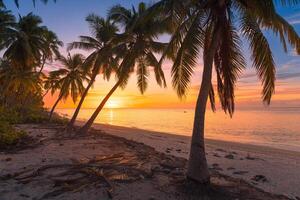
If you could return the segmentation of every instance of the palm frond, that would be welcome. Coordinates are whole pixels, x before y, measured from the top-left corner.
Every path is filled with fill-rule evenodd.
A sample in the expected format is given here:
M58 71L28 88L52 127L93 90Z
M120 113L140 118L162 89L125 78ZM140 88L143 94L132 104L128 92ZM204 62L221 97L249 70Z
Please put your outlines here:
M255 20L249 15L245 15L242 19L241 23L243 34L250 42L250 46L252 53L253 65L256 69L258 75L261 80L263 85L263 89L262 93L263 97L263 101L270 105L271 98L275 90L275 66L274 61L270 47L267 40L264 36Z
M240 39L236 31L230 23L230 21L226 21L228 22L222 24L222 35L220 44L218 49L214 57L214 61L217 74L218 93L221 104L224 111L229 113L232 117L235 108L234 95L235 85L239 76L244 68L246 68L246 63L241 51L240 43L241 43Z
M154 72L156 80L156 82L157 82L159 86L163 86L165 87L167 86L163 70L162 71L162 66L156 58L154 54L151 52L149 52L146 57L146 59L149 64L149 65L154 67Z
M141 58L138 60L137 71L137 82L138 88L139 88L141 93L144 94L144 93L147 88L148 84L147 80L148 81L149 72L147 68L147 63L145 59Z
M171 73L173 79L172 80L173 87L175 88L179 97L185 96L190 82L190 79L193 73L193 70L197 63L197 56L198 58L200 48L203 46L203 32L201 22L201 15L196 14L193 18L191 25L185 35L182 41L180 41L180 47L177 53L177 57L175 58Z

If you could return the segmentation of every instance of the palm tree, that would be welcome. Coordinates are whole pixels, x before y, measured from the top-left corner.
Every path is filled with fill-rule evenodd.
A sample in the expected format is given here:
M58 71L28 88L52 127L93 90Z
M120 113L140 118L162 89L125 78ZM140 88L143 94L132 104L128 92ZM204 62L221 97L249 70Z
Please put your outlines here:
M1 43L1 49L6 47L3 57L9 61L16 68L27 70L36 70L37 66L40 66L42 58L49 59L53 57L53 54L58 55L58 47L63 44L58 40L56 35L46 27L41 25L42 19L38 16L29 13L27 16L21 17L14 27L10 29L10 32L6 40Z
M41 95L42 89L41 85L43 77L41 71L37 74L37 68L42 62L43 58L50 60L59 55L58 47L63 44L58 39L56 35L46 27L41 25L42 21L40 17L30 14L19 18L18 22L16 22L14 16L8 11L1 9L0 14L0 34L1 38L0 43L0 48L5 50L3 55L5 62L8 67L4 67L2 71L3 75L7 74L7 81L4 85L8 84L9 85L5 88L10 95L10 100L22 98L26 100L31 97L32 99L36 97L39 98ZM35 88L34 93L32 88ZM26 91L29 91L28 95Z
M87 95L89 90L93 85L98 74L101 72L104 80L109 80L112 72L115 71L118 64L117 58L114 56L113 49L113 39L117 34L118 29L109 19L105 19L98 16L94 14L89 14L86 19L89 25L91 30L92 36L80 36L80 41L71 43L68 49L70 50L75 48L84 49L82 50L92 51L85 61L84 65L90 69L91 73L91 77L90 81L87 86L71 119L68 125L67 129L70 130L72 129L80 110L83 103Z
M53 62L53 60L59 58L60 56L59 47L61 47L63 46L63 42L59 40L57 36L54 32L47 30L45 30L43 34L45 44L43 49L42 58L41 56L40 61L39 68L40 66L39 73L40 74L41 74L43 70L47 60L51 62Z
M28 102L32 96L40 92L42 88L42 83L37 73L29 70L25 71L17 68L13 68L8 61L2 59L0 66L0 79L1 105L4 105L8 107L15 106L13 107L18 107L18 105L24 106L23 102Z
M185 96L189 85L191 76L197 64L197 60L201 49L203 49L203 68L202 81L196 105L187 177L194 182L204 184L209 183L210 179L205 153L204 134L205 116L207 101L209 98L214 111L215 109L215 100L214 89L212 85L212 73L214 65L217 78L217 90L221 105L223 110L232 116L234 112L234 91L236 82L242 71L246 66L241 47L242 42L241 35L249 42L253 64L259 78L262 82L263 87L262 94L262 100L269 105L275 89L275 65L271 49L268 42L263 33L262 29L269 30L279 37L285 51L287 51L288 44L300 54L300 41L298 36L293 27L276 12L275 3L279 3L284 6L298 4L300 1L288 0L283 0L279 1L267 0L262 1L258 0L244 1L246 0L201 0L197 1L189 0L184 1L178 0L162 0L149 9L153 12L159 11L166 21L173 25L173 33L168 48L162 59L168 55L174 55L174 63L172 68L173 86L176 90L179 97Z
M138 9L133 8L129 10L119 5L112 7L109 12L109 18L123 27L125 32L116 37L116 40L120 41L124 45L118 44L123 47L126 46L126 50L123 48L118 48L117 54L123 59L118 68L117 75L118 81L104 98L86 124L81 128L79 132L86 133L92 125L94 121L110 97L118 87L125 87L131 74L134 70L135 66L137 67L137 78L138 76L137 84L141 92L144 93L147 87L147 83L149 71L148 67L153 67L158 85L165 85L165 81L163 73L159 64L155 56L155 53L159 53L163 51L166 44L155 41L158 37L159 34L163 32L164 28L157 17L144 17L146 13L147 9L146 5L144 3L140 3Z
M74 54L72 57L70 54L66 57L62 56L58 59L63 66L63 67L57 70L49 72L49 79L45 82L45 89L51 88L52 96L59 89L59 94L57 99L50 112L49 120L51 120L54 111L59 102L63 99L67 99L70 95L74 103L77 101L78 96L82 95L84 91L84 87L83 85L84 81L88 81L86 74L87 73L83 66L84 59L83 55L79 54Z

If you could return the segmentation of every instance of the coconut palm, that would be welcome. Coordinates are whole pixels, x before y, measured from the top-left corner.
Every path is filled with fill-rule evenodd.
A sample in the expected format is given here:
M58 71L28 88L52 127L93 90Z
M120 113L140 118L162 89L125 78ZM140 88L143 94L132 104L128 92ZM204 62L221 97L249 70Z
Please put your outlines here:
M30 96L37 95L37 97L42 88L42 83L37 73L29 70L27 71L21 70L17 68L13 68L8 61L2 60L0 66L0 79L1 105L12 106L16 107L19 105L23 105L24 102L30 100Z
M42 63L41 58L49 59L53 57L53 54L58 54L58 48L62 43L58 40L56 35L46 27L41 25L42 19L38 16L29 13L27 16L21 17L12 30L10 28L10 33L6 40L2 42L1 47L6 49L3 55L3 57L9 61L14 67L26 70L35 70Z
M149 66L153 67L158 85L165 85L165 81L163 73L157 59L156 60L155 54L163 51L165 47L165 43L157 42L156 40L159 34L163 32L164 28L157 17L152 16L150 17L145 17L147 9L146 5L144 3L140 3L138 9L133 8L129 10L119 5L115 6L109 10L109 15L110 19L122 26L125 31L124 33L119 35L116 39L122 43L128 48L118 48L117 54L123 59L118 68L117 75L117 79L118 79L113 87L101 102L93 114L83 127L80 130L81 133L86 133L91 126L98 115L103 108L110 97L114 93L116 89L120 87L125 88L131 73L134 71L136 65L137 77L138 77L137 84L141 92L144 93L147 88L147 84L149 72Z
M89 14L86 19L89 25L91 30L92 36L80 36L80 41L69 44L69 50L76 48L82 49L83 50L92 51L85 61L84 65L91 70L91 78L86 88L70 121L68 125L68 130L72 129L80 110L83 103L87 95L89 90L93 85L98 74L101 73L103 74L103 80L109 80L112 72L115 71L118 64L118 60L115 56L113 52L113 39L117 34L118 29L109 19L105 19L98 16L94 14Z
M62 56L57 60L62 64L62 68L50 72L48 80L45 83L45 89L51 88L52 95L59 90L58 97L53 106L50 113L49 119L51 119L54 111L59 102L64 99L65 101L70 95L74 103L76 102L78 97L84 93L84 87L83 82L88 81L85 68L83 66L84 59L83 55L79 54L74 54L72 57L69 53L67 57Z
M204 134L205 116L207 100L210 99L213 110L215 110L215 104L214 89L212 85L212 77L213 65L216 72L217 82L217 91L220 101L223 110L232 116L235 108L234 97L235 84L246 64L241 48L242 42L241 35L248 41L253 62L253 66L256 70L259 78L262 82L263 87L262 94L262 99L266 104L270 104L271 98L275 88L275 65L271 49L267 40L262 30L267 30L272 32L279 37L285 51L288 45L296 49L297 53L300 54L300 39L292 26L276 12L275 4L280 4L284 6L298 4L300 1L288 0L275 1L271 0L253 0L249 1L241 0L200 0L196 1L190 0L183 1L179 0L161 0L151 8L152 13L159 11L166 21L173 25L173 33L167 50L168 54L163 54L163 59L168 55L174 55L174 63L172 68L173 86L176 90L179 97L185 96L194 70L197 64L197 60L201 49L203 49L203 67L202 80L198 98L196 104L191 146L188 169L187 174L187 178L197 183L209 183L210 178L205 153Z
M40 61L39 68L40 66L39 73L41 74L43 70L47 60L51 62L53 62L53 60L59 58L60 56L59 47L61 47L63 46L63 42L59 40L57 36L54 32L46 30L45 30L43 34L44 39L45 43L43 50L42 57L41 56Z

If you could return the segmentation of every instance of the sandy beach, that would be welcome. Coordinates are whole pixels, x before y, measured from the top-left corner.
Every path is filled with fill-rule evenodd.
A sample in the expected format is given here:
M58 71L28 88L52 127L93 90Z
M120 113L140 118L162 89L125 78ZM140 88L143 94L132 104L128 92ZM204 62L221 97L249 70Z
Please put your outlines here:
M211 168L215 168L221 173L237 178L241 178L251 184L266 191L277 194L282 194L293 198L300 197L300 153L298 152L290 151L255 145L221 141L208 139L206 143L206 150L208 154L208 161ZM169 134L143 130L140 129L121 127L101 124L94 125L94 129L101 129L108 133L131 140L144 143L155 148L157 151L183 158L188 158L188 151L190 147L190 137ZM261 180L255 182L260 176Z
M136 129L98 124L85 136L71 135L63 131L62 125L27 125L17 125L19 129L26 130L31 138L23 144L12 149L4 150L0 153L0 200L44 199L88 199L92 200L107 199L134 200L201 199L264 199L287 200L287 196L293 199L299 199L299 172L299 153L249 145L209 140L207 144L207 149L212 177L212 188L216 189L207 197L192 193L186 188L182 188L187 160L186 161L189 138Z

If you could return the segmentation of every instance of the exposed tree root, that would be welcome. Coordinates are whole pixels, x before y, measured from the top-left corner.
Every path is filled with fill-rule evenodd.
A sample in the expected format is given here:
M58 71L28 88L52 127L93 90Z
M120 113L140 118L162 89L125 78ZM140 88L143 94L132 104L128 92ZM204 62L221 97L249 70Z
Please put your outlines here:
M53 183L54 190L44 195L41 199L46 199L52 197L57 196L65 192L74 192L79 191L91 185L100 185L106 188L108 197L112 198L114 190L114 182L132 182L143 178L150 177L153 175L143 168L144 162L140 162L138 156L134 155L115 154L105 157L92 159L85 163L81 163L78 161L72 161L75 163L65 164L60 164L46 165L34 170L27 170L11 175L12 176L1 177L1 179L13 179L22 184L27 184L34 181L37 181L41 178L46 176L48 180L52 181Z

